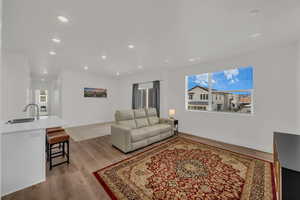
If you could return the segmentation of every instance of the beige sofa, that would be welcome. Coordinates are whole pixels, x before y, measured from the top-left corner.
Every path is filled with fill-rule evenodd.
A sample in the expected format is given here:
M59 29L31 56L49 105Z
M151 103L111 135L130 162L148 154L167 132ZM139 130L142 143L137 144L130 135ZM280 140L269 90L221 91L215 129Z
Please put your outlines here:
M126 110L122 110L116 111L115 116L115 121L116 123L111 126L111 137L112 145L125 153L144 147L155 142L157 142L174 135L174 124L172 120L159 118L157 117L157 113L155 108L150 108L148 109Z

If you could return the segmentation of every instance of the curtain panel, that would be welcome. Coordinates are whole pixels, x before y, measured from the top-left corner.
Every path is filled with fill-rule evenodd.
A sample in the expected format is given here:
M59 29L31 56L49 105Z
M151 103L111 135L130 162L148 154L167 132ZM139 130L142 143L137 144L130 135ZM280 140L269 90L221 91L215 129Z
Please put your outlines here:
M151 82L153 83L153 87L149 88L144 87L140 87L139 84L133 84L132 101L132 109L136 109L143 108L147 107L146 101L147 103L148 101L148 107L150 107L156 108L158 116L160 116L160 81L158 80ZM140 86L144 86L147 84L144 84ZM147 94L147 90L148 92L148 97Z
M136 109L140 107L141 101L140 93L138 88L138 84L133 84L132 93L132 109Z
M160 81L158 80L154 81L153 80L153 85L152 92L153 90L152 94L153 93L152 97L153 95L152 99L153 101L151 105L149 103L149 107L153 107L156 108L158 116L159 118L160 114Z

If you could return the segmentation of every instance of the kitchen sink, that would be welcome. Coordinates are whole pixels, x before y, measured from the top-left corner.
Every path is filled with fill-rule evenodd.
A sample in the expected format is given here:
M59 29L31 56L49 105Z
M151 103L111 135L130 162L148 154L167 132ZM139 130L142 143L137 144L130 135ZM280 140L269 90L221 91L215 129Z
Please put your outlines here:
M7 123L10 124L22 123L31 122L35 120L35 118L22 118L20 119L13 119L8 121Z

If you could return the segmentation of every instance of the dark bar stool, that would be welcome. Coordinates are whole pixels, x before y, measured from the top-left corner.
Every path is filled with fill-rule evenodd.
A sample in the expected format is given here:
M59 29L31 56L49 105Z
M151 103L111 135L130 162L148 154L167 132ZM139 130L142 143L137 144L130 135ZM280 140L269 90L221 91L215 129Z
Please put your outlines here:
M46 133L45 142L46 146L47 160L49 160L48 153L48 143L47 136L50 134L52 134L56 132L63 131L65 130L61 127L51 127L53 128L48 128L46 129ZM54 147L56 148L61 148L61 144L59 144Z
M48 128L46 129L46 133L47 135L53 133L54 132L63 131L65 130L61 127L51 127L53 128Z
M47 154L48 159L50 162L50 171L53 167L66 163L70 164L69 163L69 135L63 130L61 131L57 131L47 135ZM54 164L53 163L53 159L61 156L64 157L66 156L67 159L61 162ZM59 149L58 151L54 152L53 151L54 148L57 148L55 145L58 145L62 147L63 148L58 148ZM65 148L65 144L67 148L66 150Z

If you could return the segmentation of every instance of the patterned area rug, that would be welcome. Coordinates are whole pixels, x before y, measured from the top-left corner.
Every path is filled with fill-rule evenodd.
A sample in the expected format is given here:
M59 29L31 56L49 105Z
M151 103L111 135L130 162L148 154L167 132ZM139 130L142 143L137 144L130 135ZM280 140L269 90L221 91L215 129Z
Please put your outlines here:
M93 173L112 199L127 200L151 200L155 199L166 200L272 200L276 200L275 194L272 164L268 162L197 142L179 137L159 145L151 149L97 171Z

